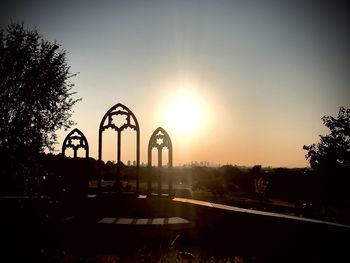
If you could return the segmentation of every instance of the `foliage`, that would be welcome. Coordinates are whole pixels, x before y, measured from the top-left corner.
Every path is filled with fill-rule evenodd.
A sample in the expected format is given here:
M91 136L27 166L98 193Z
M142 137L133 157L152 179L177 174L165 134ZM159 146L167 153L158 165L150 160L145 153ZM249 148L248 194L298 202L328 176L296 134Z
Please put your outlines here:
M11 24L4 30L0 28L0 103L2 108L0 112L0 156L5 158L6 167L2 167L1 174L7 176L8 183L18 184L19 181L28 181L34 172L35 156L46 149L52 150L56 140L56 131L61 128L69 128L73 123L70 119L72 112L72 108L77 101L73 99L71 90L74 85L68 80L76 75L71 73L67 62L66 53L56 42L52 43L43 39L37 31L24 28L24 24Z
M69 158L61 154L56 155L50 154L40 154L40 164L45 172L45 175L40 178L38 184L39 188L36 192L47 195L54 199L60 200L65 199L71 202L84 198L87 195L89 179L93 178L97 172L97 162L92 158L84 159L86 158Z
M1 120L1 133L0 142L2 147L30 147L40 152L45 146L51 150L56 139L55 131L60 128L67 128L74 123L69 120L72 113L71 108L78 101L71 98L72 93L70 91L73 86L68 80L75 75L69 72L70 68L67 64L66 53L64 50L60 50L57 43L51 43L42 39L37 30L26 30L23 25L16 24L12 24L7 27L6 34L2 30L0 36L1 41L0 46L0 82L1 96L0 98L2 107L0 122Z
M262 199L264 199L267 191L268 181L263 177L258 178L260 179L255 179L254 182L255 191L258 196Z
M345 199L349 199L350 195L345 195L348 191L350 168L350 109L346 109L345 107L340 107L337 118L330 116L324 116L322 120L325 126L330 129L330 134L324 136L320 135L320 142L316 144L304 145L303 149L308 151L305 157L309 160L311 168L312 168L319 178L320 193L322 198L333 199L338 202Z
M335 168L341 167L342 168L350 169L350 110L343 107L340 107L338 115L338 119L331 116L324 116L322 120L325 126L329 128L331 132L330 134L324 136L320 135L320 143L314 144L307 146L305 145L303 148L308 151L306 157L310 162L311 167L314 169L321 169L330 167Z
M276 168L269 172L267 176L269 182L268 189L268 195L273 198L278 198L298 204L305 202L309 202L313 200L315 194L313 190L314 181L314 177L311 175L309 170L305 168L296 168L292 169L284 168Z

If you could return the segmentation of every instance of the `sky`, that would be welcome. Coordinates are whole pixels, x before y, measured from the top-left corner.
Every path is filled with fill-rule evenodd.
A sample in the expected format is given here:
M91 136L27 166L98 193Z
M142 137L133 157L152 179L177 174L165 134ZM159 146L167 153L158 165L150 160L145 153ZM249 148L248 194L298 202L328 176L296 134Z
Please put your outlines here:
M27 28L36 28L46 40L57 41L66 52L71 72L79 74L71 80L74 84L75 98L83 98L74 108L72 119L78 124L71 128L79 128L88 139L91 157L97 158L99 124L104 114L115 104L122 103L134 113L139 122L141 133L141 162L147 163L147 151L148 141L154 130L161 125L169 134L173 144L174 166L199 161L206 161L217 164L256 165L279 167L304 167L308 165L302 147L319 141L318 135L328 133L321 120L324 115L336 115L340 106L350 107L349 70L349 8L344 4L335 2L325 4L320 1L235 1L213 0L85 1L26 1L14 0L0 3L0 26L5 27L11 22L23 22ZM122 138L122 161L135 160L135 134L127 130ZM115 134L109 130L104 135L103 160L115 160ZM60 151L62 142L69 131L59 130L56 150Z

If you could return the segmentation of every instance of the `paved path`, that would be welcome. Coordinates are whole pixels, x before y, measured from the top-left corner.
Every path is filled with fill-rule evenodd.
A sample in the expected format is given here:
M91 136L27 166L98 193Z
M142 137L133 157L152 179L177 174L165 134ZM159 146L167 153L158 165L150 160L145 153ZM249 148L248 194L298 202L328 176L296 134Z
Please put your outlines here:
M116 218L106 217L102 219L97 223L106 224L129 225L155 225L159 226L172 225L177 225L188 224L191 222L187 220L179 217L159 218Z

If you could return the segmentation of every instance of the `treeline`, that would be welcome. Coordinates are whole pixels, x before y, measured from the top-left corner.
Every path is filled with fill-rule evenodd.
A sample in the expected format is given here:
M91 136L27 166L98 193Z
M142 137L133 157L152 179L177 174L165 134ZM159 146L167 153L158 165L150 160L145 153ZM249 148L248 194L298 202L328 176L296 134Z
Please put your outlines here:
M272 198L285 200L295 204L310 203L316 204L321 202L319 176L307 168L265 168L258 165L251 167L242 167L230 165L226 165L219 167L194 166L190 167L175 167L170 172L167 168L159 169L152 167L151 174L153 183L157 185L159 172L166 188L169 176L172 176L174 187L181 188L190 188L194 191L199 190L210 192L213 197L222 197L236 193L257 198L261 200ZM32 168L27 176L23 178L16 178L16 174L9 173L6 177L12 180L3 180L0 187L0 195L7 195L16 194L14 184L24 185L27 195L46 195L56 199L64 198L73 199L84 198L87 194L96 191L98 176L98 161L92 158L81 158L71 159L60 154L56 155L50 154L42 154L31 164ZM118 178L118 165L111 161L101 162L102 180L112 182L108 186L101 184L108 191L133 191L137 174L135 166L127 166L121 163L119 168L120 173ZM141 166L139 170L141 191L146 192L146 185L149 168ZM333 191L329 191L329 199L339 204L347 200L346 196L340 200L335 200Z
M238 192L262 198L277 198L296 203L311 201L316 197L316 193L313 189L313 183L314 177L307 168L298 168L294 169L284 168L262 168L259 164L250 168L230 165L225 165L218 168L208 167L202 167L180 168L175 174L176 179L184 180L187 184L191 183L193 190L202 190L209 191L215 196L222 196L229 193ZM186 180L183 175L189 175Z
M156 168L151 168L152 180L155 184L158 179L158 175L161 171L163 179L163 184L167 184L168 176L173 176L174 187L188 187L194 190L202 190L211 192L215 196L221 197L226 194L238 192L250 195L254 195L260 198L278 198L297 203L312 201L317 197L315 176L306 168L295 169L281 168L264 168L258 165L250 168L227 165L219 167L206 167L202 166L184 167L174 167L171 172L164 168L160 171ZM66 157L61 154L56 155L50 154L41 154L36 162L34 172L26 180L27 194L44 194L55 198L59 198L63 195L69 196L86 195L88 191L89 182L98 180L98 161L92 158L79 158L73 159ZM117 178L118 165L110 161L105 162L101 162L102 176L101 180L108 181L115 181ZM136 167L132 166L127 166L121 163L119 181L131 182L136 180ZM148 167L140 167L139 171L141 183L147 181ZM9 191L12 187L8 187L3 183L1 189L1 194L14 194ZM123 190L121 185L117 183L113 184L114 190Z

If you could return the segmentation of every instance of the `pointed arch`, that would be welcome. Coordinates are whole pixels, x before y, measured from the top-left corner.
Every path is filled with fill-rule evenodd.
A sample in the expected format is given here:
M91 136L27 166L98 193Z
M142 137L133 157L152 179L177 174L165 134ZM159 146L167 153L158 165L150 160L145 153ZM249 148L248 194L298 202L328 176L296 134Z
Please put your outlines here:
M123 130L130 128L136 131L136 164L137 168L136 191L137 195L139 192L139 176L140 154L140 131L138 122L136 117L132 111L124 105L120 103L117 103L106 112L101 121L99 128L98 154L98 170L99 174L98 185L99 192L101 189L101 184L102 168L101 164L102 160L102 151L103 131L110 128L116 132L117 136L117 180L120 180L120 174L121 152L121 134ZM119 118L119 122L118 122L117 118Z
M65 155L65 152L67 148L72 148L74 153L74 157L75 159L77 157L77 153L80 147L81 148L85 149L86 154L86 158L90 157L89 156L89 147L88 142L86 138L82 132L79 129L75 128L67 135L63 142L62 147L62 154ZM78 143L74 143L77 141L78 141Z
M171 169L173 165L173 154L172 143L169 135L162 127L158 127L153 133L150 138L148 146L148 194L151 194L152 190L151 174L152 162L152 149L155 148L158 150L158 168L162 168L162 152L163 148L167 148L168 150L168 168ZM160 196L161 192L162 186L160 174L159 172L158 183L158 193ZM172 176L170 176L169 181L169 196L173 195L172 194Z

